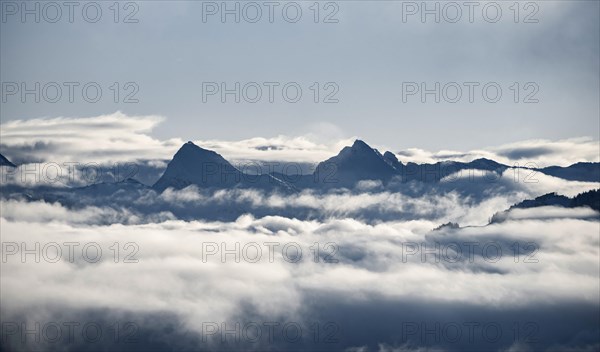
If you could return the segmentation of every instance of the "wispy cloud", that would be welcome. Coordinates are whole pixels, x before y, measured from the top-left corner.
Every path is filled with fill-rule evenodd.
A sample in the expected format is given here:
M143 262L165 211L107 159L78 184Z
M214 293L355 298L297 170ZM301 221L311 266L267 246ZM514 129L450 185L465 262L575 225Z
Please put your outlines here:
M10 121L1 125L1 152L17 163L28 162L70 161L87 162L118 162L142 160L168 160L185 141L177 138L162 140L152 136L152 129L168 119L158 116L130 116L118 112L111 114L85 118L75 117L65 117ZM580 161L599 162L600 142L586 137L555 141L545 140L531 140L471 151L453 151L449 150L431 151L415 148L399 150L380 145L375 141L366 141L382 152L388 150L394 152L402 162L430 163L445 160L470 161L481 157L495 160L509 165L533 163L540 167L555 165L566 166ZM217 151L230 161L243 161L248 160L317 163L337 154L343 147L351 144L356 137L342 138L340 133L328 132L332 127L323 127L326 131L320 134L316 132L294 136L259 137L236 141L204 139L200 132L194 142L199 146ZM330 137L324 138L323 133Z

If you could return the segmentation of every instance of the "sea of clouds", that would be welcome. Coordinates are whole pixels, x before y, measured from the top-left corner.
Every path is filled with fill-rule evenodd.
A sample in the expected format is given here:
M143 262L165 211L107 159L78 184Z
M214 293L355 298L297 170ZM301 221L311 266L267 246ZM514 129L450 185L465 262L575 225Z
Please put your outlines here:
M107 346L123 350L172 348L186 350L257 350L272 349L315 350L344 349L418 351L426 347L445 351L474 350L563 350L567 348L598 349L599 270L598 266L600 222L592 210L576 209L540 213L537 209L519 210L522 214L501 224L432 230L438 224L430 220L388 221L371 224L351 218L333 218L323 221L273 216L259 217L244 214L234 221L222 222L168 220L151 223L95 225L103 211L96 209L71 212L46 204L33 203L23 204L3 203L1 224L3 245L2 296L3 343L10 350L51 349L98 350ZM96 324L105 335L97 341L76 329L73 340L54 342L51 323L65 323ZM135 340L115 340L111 329L115 322L135 324ZM36 342L34 333L23 335L25 329L34 330L37 322L42 337ZM268 338L269 327L273 328L274 339ZM315 328L324 336L315 339ZM63 327L64 340L68 331Z
M434 184L416 183L383 185L374 181L362 181L353 189L309 190L293 193L272 193L251 189L208 191L192 186L159 194L145 187L99 195L96 188L77 190L51 183L52 197L46 196L46 188L17 196L4 193L0 203L0 229L2 239L1 292L2 351L54 350L59 351L260 350L423 351L598 351L600 347L599 213L587 208L547 207L511 210L502 223L489 224L490 217L520 201L553 192L570 196L599 187L598 183L569 181L537 173L531 177L514 178L519 169L508 169L493 179L479 175L477 170L466 170ZM135 118L116 113L87 120L64 118L2 124L2 152L22 160L92 160L101 162L169 159L183 141L159 141L146 134L161 118ZM282 139L198 143L234 159L260 159L269 148L288 161L315 162L335 154L345 142L318 145L300 136L293 141ZM483 155L501 162L518 161L521 155L549 164L567 164L579 161L597 161L597 142L582 139L551 143L529 142L462 156L467 159ZM412 160L436 160L447 154L412 152ZM4 186L24 185L12 177ZM455 222L461 227L439 225Z

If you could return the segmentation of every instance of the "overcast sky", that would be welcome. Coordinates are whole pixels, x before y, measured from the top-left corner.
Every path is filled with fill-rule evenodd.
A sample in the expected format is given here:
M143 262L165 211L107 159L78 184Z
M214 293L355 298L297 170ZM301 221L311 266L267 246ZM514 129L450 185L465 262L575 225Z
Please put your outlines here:
M111 114L118 110L128 115L159 115L166 119L151 132L158 139L180 138L184 140L240 140L249 138L317 134L328 140L355 136L396 149L421 148L432 150L480 148L531 139L600 138L599 99L599 1L541 1L527 5L521 1L518 16L512 2L497 2L503 13L494 24L496 6L480 2L469 19L469 8L461 5L462 17L455 22L456 8L440 8L440 24L430 14L422 21L420 9L401 1L342 1L320 5L316 24L313 1L301 2L302 14L294 24L295 6L287 6L287 18L282 15L285 2L275 7L271 24L268 7L258 1L263 13L256 23L250 23L256 16L256 8L241 8L240 23L235 23L234 15L228 15L223 23L219 12L205 3L189 1L147 1L121 7L117 15L111 2L98 2L103 14L94 24L95 6L86 6L87 18L82 15L83 2L73 10L73 24L69 20L69 9L60 3L62 16L53 24L57 9L40 4L40 23L35 23L35 15L27 15L23 21L21 10L2 0L1 61L2 98L1 121L63 116L81 117ZM262 88L262 97L255 103L244 101L255 97L255 87L250 86L238 104L231 94L223 104L219 94L203 97L203 82L226 83L228 88L254 81ZM457 103L448 102L456 96L455 85L450 85L438 104L431 94L423 104L419 93L403 97L403 82L426 83L429 89L455 81L462 89L462 96ZM54 104L55 87L50 85L37 104L33 95L9 94L10 89L35 86L57 81L63 94ZM303 93L297 104L284 101L281 89L287 82L297 82ZM95 81L102 90L102 97L94 104L82 98L81 87ZM487 102L481 88L492 81L503 90L497 103ZM471 104L465 82L477 82ZM276 82L272 104L268 99L269 89L263 82ZM76 82L72 104L66 82ZM315 82L319 82L319 103L314 103ZM114 102L115 81L119 86L118 103ZM127 94L136 91L130 98L140 101L125 104ZM486 98L495 98L493 86ZM338 103L323 103L328 96ZM516 87L520 93L514 103ZM230 9L237 3L228 1ZM295 96L293 88L287 98Z

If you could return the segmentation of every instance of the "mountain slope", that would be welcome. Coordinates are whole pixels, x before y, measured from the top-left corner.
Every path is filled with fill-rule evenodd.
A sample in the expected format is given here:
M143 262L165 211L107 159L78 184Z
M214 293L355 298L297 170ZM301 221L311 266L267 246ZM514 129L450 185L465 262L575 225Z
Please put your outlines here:
M566 167L554 166L538 169L538 171L548 175L557 177L568 180L575 181L600 182L600 163L580 162Z
M497 173L501 173L509 167L507 166L488 159L480 158L467 163L454 161L442 161L432 164L421 164L409 163L400 170L403 182L413 181L428 182L438 182L445 177L458 173L464 170L482 170Z
M216 152L204 149L191 142L186 142L177 152L169 163L165 171L158 181L154 184L153 188L161 192L170 187L177 189L181 189L193 184L206 188L226 188L233 187L240 182L240 172L236 169L226 160Z
M554 193L549 193L533 199L528 199L521 202L510 207L509 209L525 209L543 206L555 206L570 207L571 202L572 200L568 197Z
M1 154L0 155L0 166L4 166L15 167L17 166L11 162L5 157Z
M186 142L177 152L169 163L164 173L160 178L153 186L156 191L161 192L168 188L181 189L191 185L195 185L205 189L226 189L239 187L264 189L269 190L275 189L292 190L293 187L278 179L270 175L252 175L246 174L236 168L220 155L213 151L202 148L191 142Z
M324 186L342 186L346 187L355 185L359 180L380 180L386 182L398 173L395 169L377 150L372 148L364 142L360 140L356 140L351 147L344 147L339 154L318 164L312 176L316 182Z
M551 206L569 208L588 207L600 213L600 189L579 193L576 197L571 198L554 193L549 193L533 199L525 200L512 206L507 210L494 214L490 222L491 223L497 223L505 221L508 217L511 211L515 209L529 209L538 207Z
M383 155L383 159L391 166L397 171L400 171L401 169L404 165L397 159L396 155L388 151L386 151Z

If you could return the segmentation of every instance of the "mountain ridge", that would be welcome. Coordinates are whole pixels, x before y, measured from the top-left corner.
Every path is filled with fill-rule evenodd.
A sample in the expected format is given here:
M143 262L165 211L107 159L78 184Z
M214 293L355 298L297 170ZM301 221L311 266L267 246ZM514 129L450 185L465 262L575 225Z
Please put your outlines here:
M252 188L267 189L276 188L286 190L294 190L292 186L273 176L264 174L258 175L251 175L243 172L234 166L222 156L214 151L202 148L190 141L180 148L168 164L166 169L160 178L152 187L155 191L162 192L168 188L181 189L191 185L195 185L208 189L239 188Z
M354 187L360 181L372 180L381 182L384 186L392 180L398 180L403 183L414 181L425 182L438 182L445 177L464 170L475 169L490 172L499 175L510 167L490 159L480 158L470 162L448 161L441 161L431 164L401 163L393 152L387 151L382 154L362 140L356 139L352 145L342 148L338 154L319 163L311 175L293 175L275 172L259 175L250 175L235 167L221 155L211 150L202 148L191 142L185 143L173 157L162 176L152 187L160 193L169 187L179 189L194 184L204 188L251 188L270 189L275 186L294 191L307 188L317 188ZM532 169L552 176L577 181L594 181L600 173L600 163L577 163L567 167L552 167L540 169Z
M552 192L532 199L527 199L513 205L506 210L493 215L490 221L490 224L502 222L507 218L511 210L518 209L528 209L546 206L552 206L566 208L572 208L587 207L600 213L600 189L596 189L581 193L573 197L569 197Z
M500 175L511 167L490 159L481 158L466 162L454 161L450 160L419 164L412 162L403 163L394 153L386 150L383 154L360 139L356 139L352 145L344 147L335 155L319 163L312 171L300 170L294 167L286 167L267 173L255 172L257 164L233 164L224 157L213 150L202 148L191 142L184 143L168 162L165 161L166 167L152 169L147 167L138 176L144 179L145 175L152 175L142 182L161 194L167 188L181 189L191 185L209 189L255 188L267 191L274 190L283 190L293 192L309 189L354 188L361 181L375 181L385 187L389 185L396 188L402 184L411 182L436 183L451 175L473 169L489 173L490 180L497 180ZM579 162L566 167L554 166L542 168L528 168L547 175L573 181L600 182L600 163ZM16 167L13 163L0 154L0 165Z

